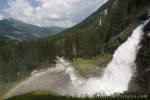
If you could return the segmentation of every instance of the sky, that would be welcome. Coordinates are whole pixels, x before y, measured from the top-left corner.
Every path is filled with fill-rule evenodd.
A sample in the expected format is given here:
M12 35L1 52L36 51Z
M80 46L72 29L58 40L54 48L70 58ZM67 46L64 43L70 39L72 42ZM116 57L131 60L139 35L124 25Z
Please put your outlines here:
M55 26L66 27L70 27L82 21L83 20L95 11L108 0L0 0L0 20L4 19L5 18L11 18L15 19L20 20L27 23L40 26Z

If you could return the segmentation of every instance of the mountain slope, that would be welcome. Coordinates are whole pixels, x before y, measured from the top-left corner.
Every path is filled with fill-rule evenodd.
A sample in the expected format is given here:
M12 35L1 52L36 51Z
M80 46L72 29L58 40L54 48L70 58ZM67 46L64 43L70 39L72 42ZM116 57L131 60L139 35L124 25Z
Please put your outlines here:
M67 30L62 32L59 34L54 36L57 45L59 45L59 43L63 44L68 47L68 51L72 51L72 52L65 54L62 53L61 55L65 55L66 57L71 58L71 56L84 57L91 57L96 55L102 51L107 50L112 52L116 49L118 45L124 41L125 41L132 31L137 25L138 24L137 20L140 20L137 18L141 16L145 13L146 13L149 7L150 2L147 0L140 1L138 0L128 0L124 1L118 0L110 0L105 4L103 6L82 22L75 26ZM59 49L63 51L63 48ZM133 7L133 9L130 8Z
M68 59L73 60L73 58L92 58L97 55L103 53L111 53L111 55L114 51L121 43L125 41L130 34L137 25L142 22L143 16L143 15L148 16L148 9L150 9L150 1L148 0L109 0L108 2L101 7L95 12L90 16L82 22L75 26L67 30L53 36L38 40L23 42L16 45L11 46L3 47L0 48L0 80L2 80L6 82L11 81L13 81L27 74L37 68L41 68L41 66L49 64L53 64L56 56L63 56Z
M50 35L54 35L54 34L64 30L64 28L56 27L41 27L29 24L13 19L2 19L4 20L0 20L0 35L1 37L5 37L14 39L23 40L29 40L38 38L43 37L49 36Z

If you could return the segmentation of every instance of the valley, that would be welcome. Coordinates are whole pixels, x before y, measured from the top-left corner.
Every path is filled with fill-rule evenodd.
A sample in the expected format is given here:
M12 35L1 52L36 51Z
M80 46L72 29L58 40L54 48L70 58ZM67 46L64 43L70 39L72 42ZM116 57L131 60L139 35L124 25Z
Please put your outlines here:
M7 84L15 82L24 78L30 76L29 78L23 81L7 94L11 97L19 94L23 95L17 97L20 98L28 96L32 98L32 96L36 98L36 94L41 93L41 97L48 93L47 98L60 98L56 96L61 94L64 100L70 100L63 96L73 96L84 95L92 96L99 92L103 93L103 91L108 95L118 92L123 94L125 90L126 91L133 92L137 91L148 92L150 88L150 79L149 77L150 73L149 69L150 52L149 44L150 44L149 38L150 26L150 22L145 21L149 19L150 0L109 0L96 11L80 23L68 29L58 27L52 29L48 28L43 28L26 24L19 21L14 20L10 19L5 19L0 21L1 28L4 26L1 22L7 22L5 28L9 28L8 34L3 35L3 30L0 30L0 36L2 36L0 40L0 80L2 84ZM59 59L56 60L56 57L64 57ZM58 61L63 61L59 66ZM76 85L78 81L80 85L74 86L72 85ZM8 90L9 86L6 86L7 88L2 90ZM54 29L56 32L50 32ZM114 84L118 84L114 88ZM72 66L70 67L64 67L66 66ZM68 61L71 65L67 63ZM35 70L35 74L33 73ZM11 87L15 85L10 86Z

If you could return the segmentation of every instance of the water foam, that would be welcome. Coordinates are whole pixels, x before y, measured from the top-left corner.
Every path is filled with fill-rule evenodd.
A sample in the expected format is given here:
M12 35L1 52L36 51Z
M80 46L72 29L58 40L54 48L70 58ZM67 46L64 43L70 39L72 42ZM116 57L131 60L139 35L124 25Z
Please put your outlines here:
M109 63L104 71L104 73L102 76L89 78L87 79L79 77L79 74L75 68L69 63L62 58L58 58L58 61L61 62L62 66L66 67L65 68L66 74L68 74L69 75L73 85L74 85L77 94L72 94L74 95L78 95L82 96L85 95L92 96L96 94L100 94L100 95L104 94L107 95L111 95L115 93L122 93L127 90L128 90L128 85L133 74L133 68L137 65L135 64L136 56L140 48L139 44L144 33L143 30L144 26L149 22L147 20L145 23L139 26L135 29L130 37L121 45L118 48L114 53L112 61Z

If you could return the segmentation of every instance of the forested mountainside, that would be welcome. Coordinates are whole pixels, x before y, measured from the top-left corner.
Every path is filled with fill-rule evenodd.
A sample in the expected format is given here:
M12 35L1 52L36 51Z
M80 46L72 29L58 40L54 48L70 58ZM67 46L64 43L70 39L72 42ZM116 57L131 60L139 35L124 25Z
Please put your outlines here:
M30 40L37 39L39 38L48 36L53 35L56 33L60 32L64 30L64 28L56 27L41 27L25 23L18 20L13 19L10 18L6 19L0 20L0 38L1 42L3 40L5 43L3 45L7 42L6 41L10 40L11 42L11 40L15 41L19 41Z
M123 42L124 42L133 30L145 17L146 16L148 16L148 9L150 9L150 1L148 0L109 0L108 2L101 7L95 12L90 16L82 22L75 26L65 31L53 36L38 40L29 41L23 42L16 44L5 46L0 47L0 80L5 82L14 81L27 74L34 70L34 69L39 68L44 65L50 64L55 62L54 61L56 56L63 56L71 60L73 58L91 58L99 54L104 53L110 53L112 54L117 47ZM148 49L144 49L144 52L147 52ZM148 62L148 59L146 59L145 58L146 62ZM146 48L150 48L147 45Z

